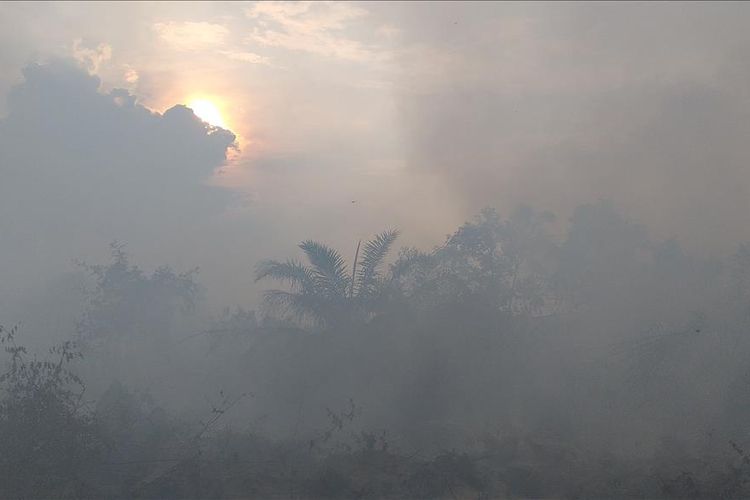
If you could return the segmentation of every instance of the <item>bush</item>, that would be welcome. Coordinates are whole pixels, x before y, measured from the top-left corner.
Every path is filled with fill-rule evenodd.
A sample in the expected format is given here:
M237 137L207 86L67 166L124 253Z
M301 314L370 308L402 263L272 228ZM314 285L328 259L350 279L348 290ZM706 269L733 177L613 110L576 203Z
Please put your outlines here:
M0 405L0 474L4 479L0 482L0 495L4 498L78 497L87 495L91 488L86 478L86 470L100 453L100 442L94 429L91 412L86 409L83 397L85 387L81 380L68 369L68 365L81 355L70 341L50 349L51 358L42 360L29 355L26 348L14 342L18 328L4 329L0 326L0 341L10 358L8 369L0 377L1 394Z

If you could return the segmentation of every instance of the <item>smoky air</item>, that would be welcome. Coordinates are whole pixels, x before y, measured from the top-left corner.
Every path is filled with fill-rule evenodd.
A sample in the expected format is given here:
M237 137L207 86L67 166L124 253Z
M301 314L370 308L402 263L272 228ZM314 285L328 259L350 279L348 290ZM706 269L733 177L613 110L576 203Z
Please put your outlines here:
M64 3L0 2L0 499L272 499L750 498L750 157L750 5L741 3L462 3L436 2Z

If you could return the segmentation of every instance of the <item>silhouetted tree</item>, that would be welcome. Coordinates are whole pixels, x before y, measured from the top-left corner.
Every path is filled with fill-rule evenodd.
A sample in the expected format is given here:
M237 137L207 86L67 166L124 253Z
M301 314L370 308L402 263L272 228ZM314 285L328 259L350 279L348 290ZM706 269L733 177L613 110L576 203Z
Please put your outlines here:
M70 363L81 356L74 343L67 341L50 349L51 357L40 359L28 352L25 346L16 343L17 328L5 329L0 326L0 342L9 358L6 369L0 375L0 466L0 498L38 498L61 497L82 498L92 494L82 476L85 468L89 466L101 450L101 442L95 430L90 412L83 401L84 382L68 368Z
M358 245L351 273L341 253L325 245L311 240L304 241L299 245L309 261L309 266L293 259L284 262L269 260L259 263L256 272L256 281L268 278L287 283L292 290L268 290L263 294L268 305L285 313L290 313L300 320L311 320L320 324L331 325L356 315L367 316L373 312L375 301L380 291L381 277L379 270L382 263L399 234L397 230L387 230L366 243L360 254L360 246Z
M174 349L181 317L193 310L200 296L201 290L194 277L195 270L178 274L165 265L148 274L135 265L131 264L122 244L115 242L111 244L111 261L104 265L80 264L94 279L94 288L89 292L88 305L78 326L80 340L86 352L97 352L97 356L90 356L106 366L106 371L112 378L124 380L145 375L141 370L133 369L134 365L147 365L147 356L153 356L159 362L154 366L168 364L174 355Z
M550 214L537 212L522 206L508 219L503 221L494 209L484 209L474 221L466 223L448 237L446 243L429 253L408 249L402 252L398 260L392 267L393 291L414 302L436 306L447 303L484 304L487 308L512 314L523 313L539 313L547 305L549 290L550 259L554 246L544 227L552 220Z

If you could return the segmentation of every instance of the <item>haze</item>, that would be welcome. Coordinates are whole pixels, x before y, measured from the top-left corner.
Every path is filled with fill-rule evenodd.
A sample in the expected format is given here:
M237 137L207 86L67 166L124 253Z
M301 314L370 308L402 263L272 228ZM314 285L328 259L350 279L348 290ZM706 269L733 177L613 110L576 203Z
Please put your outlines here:
M744 3L241 2L1 2L0 9L0 330L6 346L27 346L26 363L45 358L48 348L71 340L70 379L53 370L47 385L23 379L21 354L9 347L0 420L0 472L15 478L0 495L9 498L317 498L746 497L748 396L750 232L750 6ZM68 425L81 430L97 450L51 445ZM39 397L56 400L68 420L36 405ZM112 403L129 409L130 424L112 417ZM277 453L286 458L263 470L256 462ZM88 404L69 403L79 381ZM41 415L37 428L17 408ZM16 437L35 435L45 450ZM32 479L41 459L45 481ZM144 466L168 459L171 468Z

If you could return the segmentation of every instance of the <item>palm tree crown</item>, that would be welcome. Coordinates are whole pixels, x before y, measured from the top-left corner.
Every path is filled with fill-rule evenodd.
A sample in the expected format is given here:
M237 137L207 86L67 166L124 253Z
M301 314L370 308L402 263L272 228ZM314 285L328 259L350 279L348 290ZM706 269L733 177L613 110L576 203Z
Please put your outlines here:
M304 264L294 259L285 261L269 260L261 262L256 269L256 281L264 279L273 279L289 285L290 290L267 290L264 295L266 303L270 306L295 315L299 319L311 320L329 325L357 313L370 314L373 300L377 295L382 278L379 269L390 249L399 235L398 230L388 230L379 234L365 244L360 253L360 244L358 244L351 273L345 260L338 251L318 242L310 240L302 242L299 246L306 255L309 265Z

